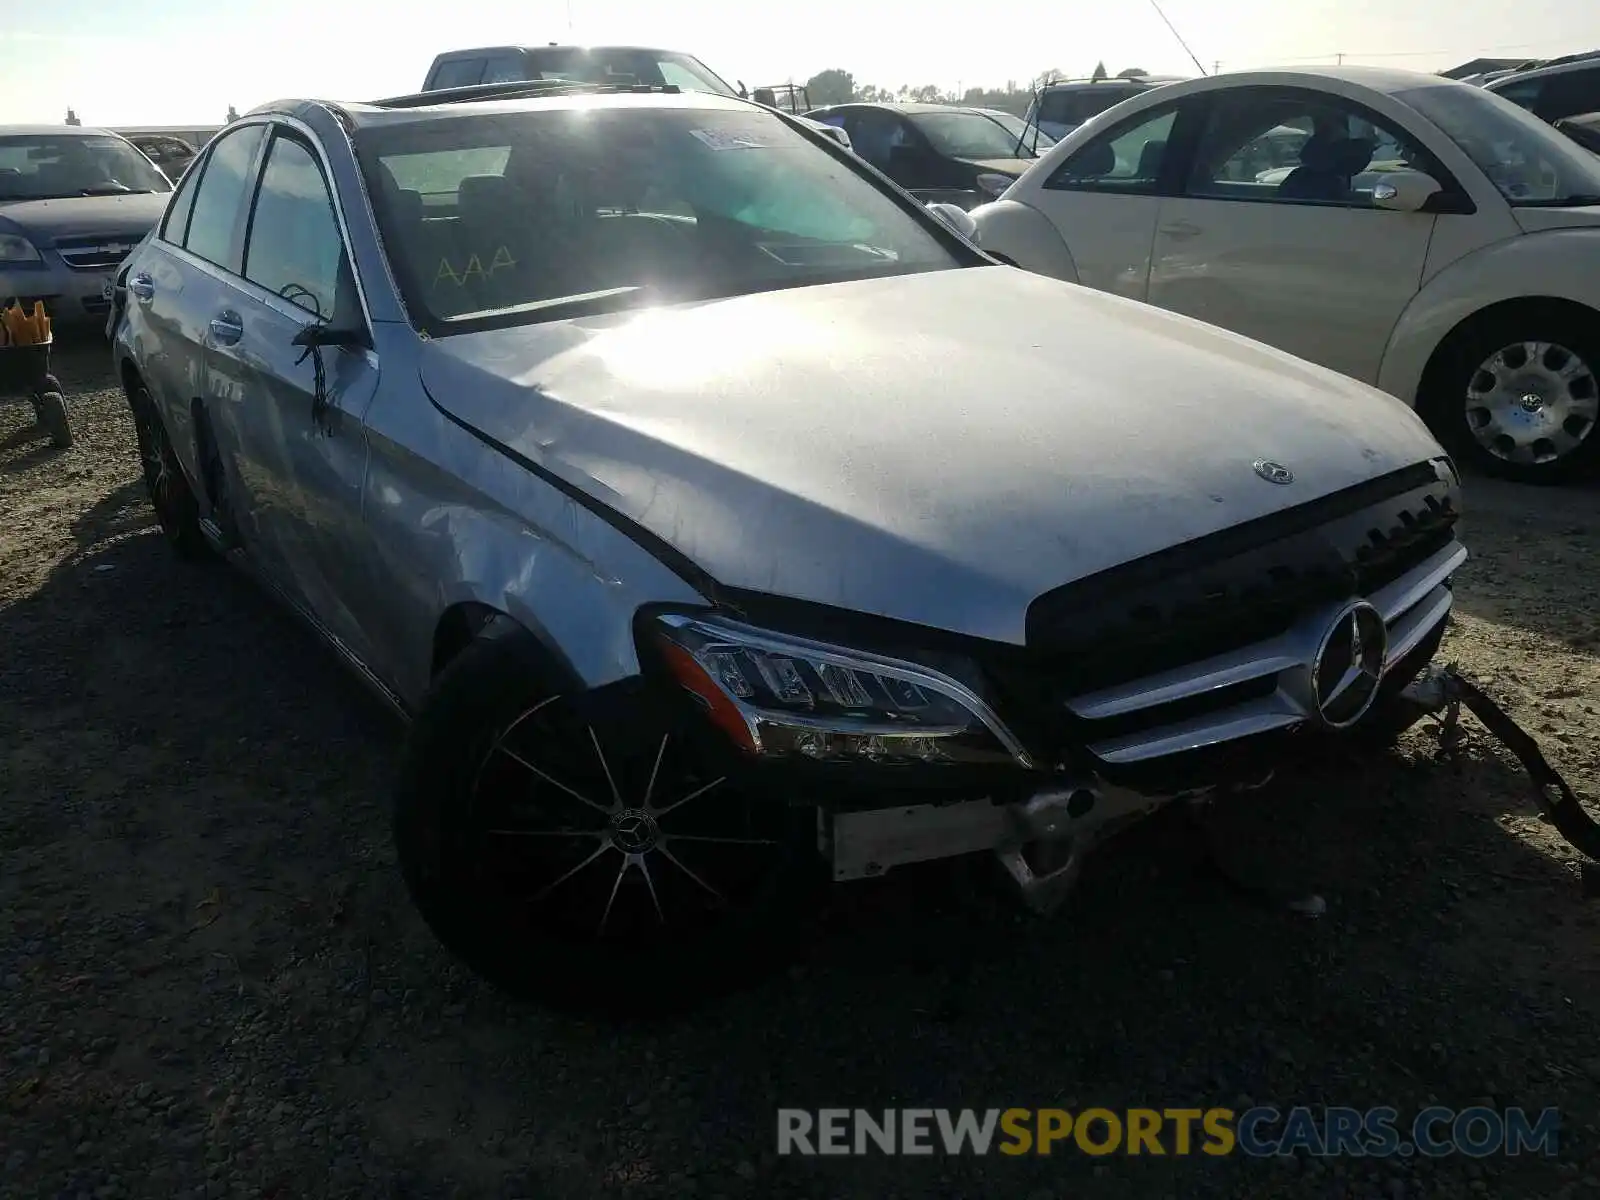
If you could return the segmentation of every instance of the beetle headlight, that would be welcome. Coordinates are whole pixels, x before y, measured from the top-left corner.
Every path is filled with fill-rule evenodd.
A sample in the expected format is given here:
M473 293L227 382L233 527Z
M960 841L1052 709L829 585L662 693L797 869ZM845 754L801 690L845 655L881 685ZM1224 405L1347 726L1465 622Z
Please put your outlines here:
M38 249L26 238L18 234L8 233L0 233L0 264L15 264L41 262L42 257Z
M921 665L754 628L716 617L673 615L656 617L655 630L662 656L676 680L704 704L712 721L740 748L754 755L868 763L949 763L1033 766L1025 749L978 694L954 677Z

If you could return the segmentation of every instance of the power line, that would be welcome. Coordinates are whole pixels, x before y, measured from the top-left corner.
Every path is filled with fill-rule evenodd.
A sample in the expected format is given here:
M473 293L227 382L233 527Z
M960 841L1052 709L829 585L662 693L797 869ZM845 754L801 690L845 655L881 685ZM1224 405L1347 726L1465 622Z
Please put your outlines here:
M1345 58L1404 58L1427 57L1454 57L1458 56L1479 57L1496 51L1527 50L1548 46L1553 39L1548 39L1542 42L1480 46L1470 50L1436 50L1361 52L1330 52L1318 55L1274 57L1274 61L1285 62L1324 62L1331 57L1341 61Z

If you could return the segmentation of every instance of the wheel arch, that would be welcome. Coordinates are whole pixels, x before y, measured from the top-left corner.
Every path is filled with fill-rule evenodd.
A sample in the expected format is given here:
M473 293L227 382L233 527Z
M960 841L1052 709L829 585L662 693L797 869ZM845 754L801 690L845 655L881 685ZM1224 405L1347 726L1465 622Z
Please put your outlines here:
M1531 295L1508 298L1485 305L1457 321L1439 340L1425 362L1414 392L1414 404L1420 412L1427 409L1436 399L1453 362L1453 357L1480 329L1513 316L1556 315L1563 318L1592 321L1600 329L1600 311L1579 301L1556 295Z
M517 618L490 604L476 600L463 600L451 604L440 613L433 632L430 665L430 682L435 679L469 646L482 639L508 636L518 633L526 634L537 647L549 673L548 683L564 691L585 691L588 687L581 674L547 631Z

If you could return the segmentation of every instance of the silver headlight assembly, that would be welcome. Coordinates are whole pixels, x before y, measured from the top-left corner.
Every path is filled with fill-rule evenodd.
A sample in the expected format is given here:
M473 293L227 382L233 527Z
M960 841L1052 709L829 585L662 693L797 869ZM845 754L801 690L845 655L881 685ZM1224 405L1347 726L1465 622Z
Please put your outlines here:
M704 704L711 720L739 747L752 755L867 764L948 764L1033 766L1025 749L978 694L954 677L918 664L755 628L721 618L669 614L653 619L658 651L675 679Z

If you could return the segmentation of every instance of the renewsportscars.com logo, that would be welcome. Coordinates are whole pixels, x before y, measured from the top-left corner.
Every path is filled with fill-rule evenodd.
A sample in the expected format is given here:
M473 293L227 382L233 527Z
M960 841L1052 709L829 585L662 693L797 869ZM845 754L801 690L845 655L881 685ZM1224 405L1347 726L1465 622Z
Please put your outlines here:
M1532 1115L1522 1109L1426 1107L1404 1124L1395 1108L1296 1107L1286 1110L1262 1106L1239 1112L1228 1108L1040 1109L779 1109L776 1117L779 1155L988 1155L1049 1155L1056 1151L1091 1155L1155 1155L1367 1157L1557 1155L1559 1110L1550 1107Z

